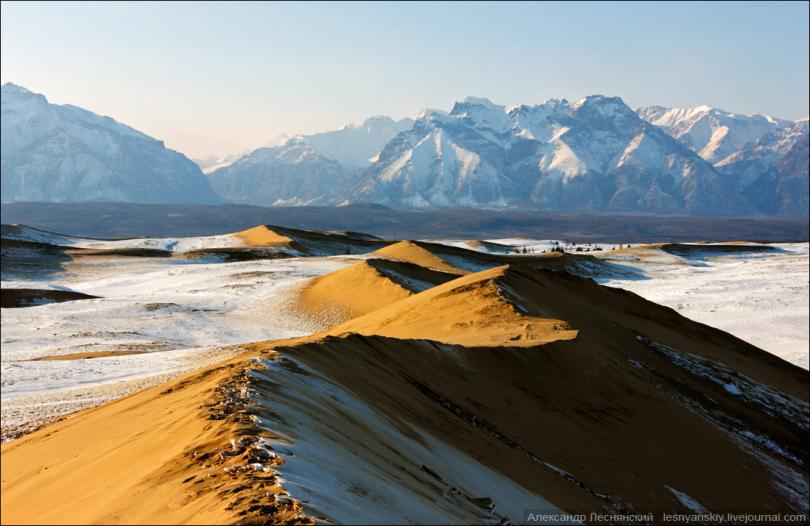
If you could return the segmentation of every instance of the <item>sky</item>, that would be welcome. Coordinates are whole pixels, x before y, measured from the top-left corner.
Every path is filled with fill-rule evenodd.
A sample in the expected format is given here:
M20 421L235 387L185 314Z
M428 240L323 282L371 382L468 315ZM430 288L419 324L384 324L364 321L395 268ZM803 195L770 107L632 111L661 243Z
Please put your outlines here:
M808 112L809 15L807 2L764 2L490 3L486 2L412 3L408 2L244 3L51 3L2 2L2 83L12 82L44 95L53 103L70 103L131 125L193 158L236 153L255 148L282 134L311 133L333 129L380 114L402 119L424 108L448 109L467 96L482 96L501 104L539 104L551 98L577 99L590 94L617 95L633 108L654 104L685 107L705 104L740 113L762 113L789 119L804 117Z

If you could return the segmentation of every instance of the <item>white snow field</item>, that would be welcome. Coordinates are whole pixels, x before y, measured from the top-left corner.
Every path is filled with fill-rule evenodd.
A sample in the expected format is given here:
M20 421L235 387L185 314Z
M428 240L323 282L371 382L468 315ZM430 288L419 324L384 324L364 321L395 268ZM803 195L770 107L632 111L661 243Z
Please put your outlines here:
M810 303L808 243L774 245L782 250L771 254L746 253L695 258L678 257L658 249L646 250L641 257L608 252L603 255L605 259L636 267L643 272L645 279L600 279L603 284L632 291L652 301L673 308L686 317L723 330L803 368L808 369L810 337Z
M100 297L96 299L47 304L31 307L2 309L2 352L0 358L3 436L7 437L76 410L103 403L228 356L232 352L227 346L239 343L304 335L320 328L317 323L289 311L290 294L309 277L329 272L351 263L351 259L336 257L272 259L230 263L192 262L167 258L105 258L65 264L65 272L41 281L3 281L2 288L40 288L69 289ZM89 359L55 360L41 358L82 353L122 353Z
M550 239L542 240L520 237L513 238L489 239L483 241L459 240L424 240L430 242L437 243L486 253L520 255L525 248L527 254L538 254L560 248L568 252L577 252L578 247L581 252L607 251L623 247L638 246L629 244L609 243L579 243L563 240L554 240Z

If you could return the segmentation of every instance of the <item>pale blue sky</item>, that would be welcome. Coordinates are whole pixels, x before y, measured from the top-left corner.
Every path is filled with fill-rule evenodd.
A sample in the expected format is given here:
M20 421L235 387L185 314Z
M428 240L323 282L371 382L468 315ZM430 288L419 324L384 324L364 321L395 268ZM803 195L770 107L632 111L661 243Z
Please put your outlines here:
M402 118L424 107L447 109L467 95L484 96L503 104L540 103L550 98L576 99L594 93L620 96L632 107L647 105L691 106L706 104L741 113L761 112L788 119L808 115L808 3L488 3L210 3L70 4L2 3L2 82L13 82L46 95L52 102L75 104L134 126L192 157L231 153L258 146L281 133L308 133L336 128L378 113Z

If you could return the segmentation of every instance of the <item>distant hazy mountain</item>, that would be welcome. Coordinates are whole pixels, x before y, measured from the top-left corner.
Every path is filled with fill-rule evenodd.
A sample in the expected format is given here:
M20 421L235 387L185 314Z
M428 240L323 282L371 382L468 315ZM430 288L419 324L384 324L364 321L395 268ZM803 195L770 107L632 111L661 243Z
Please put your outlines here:
M197 165L180 153L165 148L163 143L108 117L103 117L75 106L50 104L43 95L33 93L19 86L10 83L2 85L2 162L1 177L3 202L26 201L75 202L103 201L143 203L213 203L222 201L213 191Z
M210 173L220 168L228 166L250 152L241 152L243 153L232 154L221 156L210 155L202 159L198 158L190 159L198 165L204 174Z
M668 108L660 106L651 106L638 109L639 115L645 120L661 128L712 164L716 163L766 134L792 126L794 122L774 118L766 115L755 114L750 116L732 113L707 106L701 106L694 108Z
M395 120L380 116L367 119L360 125L349 125L339 130L309 135L299 135L287 140L282 144L258 149L234 162L227 162L212 170L205 170L214 189L225 198L238 203L265 205L285 205L332 204L343 198L348 188L362 169L370 165L387 142L400 132L411 127L414 122L410 119Z
M616 97L591 96L571 104L566 101L551 100L541 105L506 108L479 98L469 98L455 105L448 115L429 113L417 120L413 128L396 136L382 151L377 162L367 169L344 202L369 201L394 206L417 207L495 207L524 206L552 210L627 211L711 214L749 212L750 206L713 167L659 128L643 120Z
M412 127L414 120L407 118L396 121L386 116L376 116L366 119L361 125L348 125L339 130L303 136L298 136L308 143L319 153L325 157L335 160L348 167L357 168L364 168L370 165L385 145L397 134Z
M267 206L290 205L326 205L335 203L345 191L357 171L349 169L337 161L323 156L305 139L298 137L289 140L284 145L258 149L227 166L208 174L210 184L218 194L232 202Z

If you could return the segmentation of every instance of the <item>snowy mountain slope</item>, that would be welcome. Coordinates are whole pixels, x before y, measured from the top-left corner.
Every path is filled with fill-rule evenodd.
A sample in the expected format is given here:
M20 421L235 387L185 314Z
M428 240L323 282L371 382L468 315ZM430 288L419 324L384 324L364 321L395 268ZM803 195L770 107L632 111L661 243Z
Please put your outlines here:
M8 82L2 86L2 165L1 174L3 202L27 201L74 202L113 201L144 203L214 203L220 201L197 166L180 153L165 148L163 143L108 117L103 117L75 106L50 104L45 97Z
M277 145L258 149L235 160L205 171L215 191L233 202L268 206L277 205L329 205L338 202L342 194L361 170L371 164L385 144L401 131L410 128L414 122L408 118L396 121L387 117L378 116L367 119L360 125L348 125L338 130L310 135L297 135Z
M742 191L761 213L794 216L802 216L807 217L810 209L810 179L808 175L810 154L810 138L805 120L802 134L795 138L787 152L782 156L764 173L758 177Z
M574 103L552 100L542 105L507 108L479 98L469 98L457 103L448 115L428 114L418 120L412 130L399 134L382 151L378 161L368 168L345 202L372 201L394 206L421 207L466 206L502 207L507 206L529 206L555 210L606 210L697 213L744 212L748 206L741 197L727 188L721 176L707 163L659 129L642 120L617 97L591 96Z
M723 173L733 175L736 187L741 191L749 185L760 176L770 171L800 142L807 141L808 133L808 120L797 122L792 126L772 131L764 135L758 139L745 145L716 164L716 168Z
M367 119L360 125L348 125L338 130L302 136L300 137L308 143L320 154L327 158L335 160L347 167L353 168L357 167L364 168L371 164L372 160L393 137L399 133L412 127L414 120L407 118L397 121L385 116L375 116Z
M303 138L297 137L289 140L282 146L257 149L228 166L218 169L208 175L211 186L221 196L236 203L270 206L291 205L326 205L334 202L356 172L319 153Z
M641 117L662 129L713 164L716 170L722 174L727 184L747 200L755 213L802 216L808 216L807 155L800 155L808 149L808 120L804 119L794 122L757 114L750 116L735 114L706 106L682 109L653 106L637 110Z
M661 128L712 164L716 163L766 134L793 126L793 122L759 114L749 115L736 114L707 106L691 108L668 108L660 106L651 106L638 109L638 113L641 118Z

